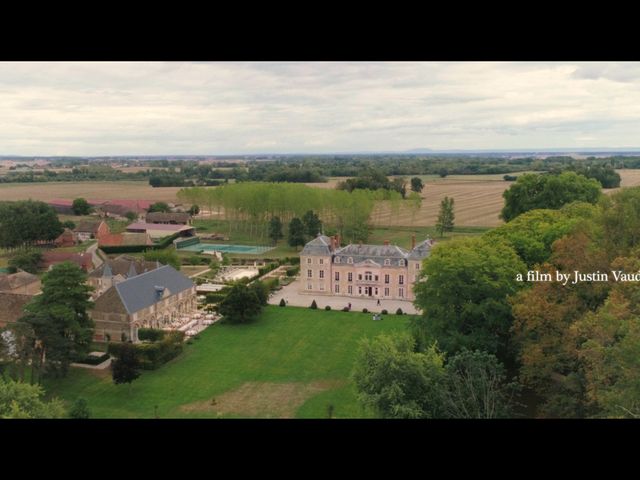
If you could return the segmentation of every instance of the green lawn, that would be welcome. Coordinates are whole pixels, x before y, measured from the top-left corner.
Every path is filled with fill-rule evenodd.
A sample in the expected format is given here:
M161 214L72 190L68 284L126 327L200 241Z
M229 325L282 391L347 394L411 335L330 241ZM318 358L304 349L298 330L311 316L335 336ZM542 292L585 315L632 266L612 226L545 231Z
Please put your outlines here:
M304 418L326 418L328 406L333 405L335 418L369 417L373 414L360 407L349 379L359 340L365 336L371 337L383 332L403 331L410 317L390 315L375 323L369 314L267 306L257 321L250 325L232 325L216 324L203 332L200 339L186 346L182 355L155 371L147 371L129 387L113 385L110 374L72 368L67 378L45 381L46 392L70 402L79 396L86 399L95 418L149 418L154 416L154 406L158 405L158 416L162 418L199 417L272 417L283 408L290 408L289 416ZM212 397L231 410L221 413L209 407ZM313 389L305 395L298 394L303 389Z

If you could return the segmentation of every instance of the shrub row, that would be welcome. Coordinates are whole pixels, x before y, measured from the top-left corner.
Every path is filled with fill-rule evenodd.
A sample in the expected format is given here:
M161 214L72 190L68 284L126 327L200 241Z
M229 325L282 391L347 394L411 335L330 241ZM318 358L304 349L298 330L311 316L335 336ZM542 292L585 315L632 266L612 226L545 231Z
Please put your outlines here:
M298 274L300 270L300 266L294 266L296 267L292 267L286 270L286 274L288 277L292 277Z
M272 262L258 269L258 277L260 277L274 270L279 267L279 264L275 262Z
M139 328L138 331L138 336L139 340L148 340L153 342L158 341L164 338L166 331L160 329L146 328Z
M135 344L134 346L140 360L141 368L148 370L153 370L179 355L183 350L184 332L172 331L165 333L164 337L158 341L150 343ZM117 358L123 344L121 343L111 343L109 346L109 353Z
M75 359L74 362L77 363L93 365L98 365L102 363L107 360L111 356L107 353L105 353L98 357L89 355Z

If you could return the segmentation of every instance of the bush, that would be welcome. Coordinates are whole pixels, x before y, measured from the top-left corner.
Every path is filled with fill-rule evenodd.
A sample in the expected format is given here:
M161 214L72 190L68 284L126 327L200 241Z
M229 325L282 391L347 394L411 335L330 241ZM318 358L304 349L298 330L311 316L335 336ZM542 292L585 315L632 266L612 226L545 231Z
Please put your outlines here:
M397 314L395 315L403 315L403 312L401 308L398 308L395 313Z
M153 370L177 356L182 352L185 336L184 332L175 331L165 332L164 337L160 340L152 343L138 344L133 345L139 358L142 369ZM117 344L111 343L108 350L113 356L118 357L121 350L124 344L122 343Z
M313 300L311 306L310 304L310 309L318 309L317 304L315 300Z
M368 309L367 308L363 308L362 312L364 313L368 313Z
M341 310L344 312L348 312L349 310L349 308L347 307L345 307Z
M107 352L102 355L97 357L95 356L87 355L83 357L79 357L74 360L74 363L78 363L92 365L98 365L102 363L107 360L110 356Z
M508 175L504 175L503 178L506 181L515 181L517 180L517 176Z
M289 277L293 277L299 273L300 269L299 265L295 267L292 267L286 270L286 275Z
M164 330L148 328L139 328L138 331L138 336L139 340L147 340L153 342L163 339L166 333Z
M284 299L281 299L280 303L279 301L279 306L281 307L285 307L286 305L286 303Z
M384 315L388 314L388 311L385 309L384 308L381 312L381 314L386 314Z
M325 306L325 311L329 311L331 310L331 306L330 305L326 305L328 306Z
M88 407L87 402L84 398L77 398L74 402L69 412L69 417L75 419L86 419L90 418L90 411Z

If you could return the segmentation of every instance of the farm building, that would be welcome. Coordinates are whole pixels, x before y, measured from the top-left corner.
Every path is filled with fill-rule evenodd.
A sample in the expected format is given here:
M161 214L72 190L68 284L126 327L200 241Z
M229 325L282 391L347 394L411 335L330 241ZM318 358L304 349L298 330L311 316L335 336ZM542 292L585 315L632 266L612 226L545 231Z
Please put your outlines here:
M15 322L24 314L23 310L26 305L34 296L30 294L16 293L0 292L0 328L4 327L9 323Z
M102 247L106 246L143 245L152 245L153 241L148 233L123 233L113 234L109 233L101 236L99 239L99 246Z
M72 207L73 200L67 199L54 199L46 203L52 207L59 213L69 215L73 215L74 213Z
M142 222L136 222L138 223L133 223L126 227L126 232L137 233L148 233L152 239L158 239L178 233L182 236L186 237L195 236L195 228L191 226L187 225L154 224Z
M67 261L75 263L87 272L91 271L93 267L92 255L88 253L78 253L64 252L48 251L43 253L42 259L40 267L48 270L54 265Z
M137 332L139 328L147 327L160 328L181 317L196 311L197 307L196 286L190 279L170 266L166 265L153 270L133 276L117 283L109 288L95 300L95 304L90 314L95 323L95 341L103 341L108 337L112 341L138 341Z
M429 238L416 246L415 235L412 239L412 247L410 251L387 242L383 245L374 245L350 244L341 248L339 236L331 237L320 235L306 244L300 255L302 285L300 293L306 293L354 297L363 297L379 299L414 300L413 284L417 279L422 260L429 255L433 242Z
M65 247L74 246L76 243L76 237L73 232L69 228L65 228L62 234L54 240L55 247Z
M6 275L0 275L0 292L11 293L15 293L33 295L37 294L41 292L41 284L40 280L37 276L21 270L20 270L15 273Z
M107 234L110 232L108 225L104 221L100 220L86 220L78 223L74 231L79 242L83 242L90 239L99 239L102 235Z
M147 213L145 219L146 223L159 224L178 224L187 225L191 224L191 216L189 213L181 212L163 213L165 212L153 212L151 213Z

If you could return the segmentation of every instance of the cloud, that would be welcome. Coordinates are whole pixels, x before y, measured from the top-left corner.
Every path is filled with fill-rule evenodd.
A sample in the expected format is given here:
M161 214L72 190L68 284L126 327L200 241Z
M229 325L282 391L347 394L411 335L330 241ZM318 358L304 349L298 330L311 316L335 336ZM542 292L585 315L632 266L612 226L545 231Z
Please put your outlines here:
M529 63L427 63L405 62L372 63L326 62L313 63L183 62L73 62L35 63L0 63L0 154L46 155L63 153L68 155L185 154L209 154L402 150L423 147L439 149L574 147L581 140L602 146L633 145L640 125L639 64Z

